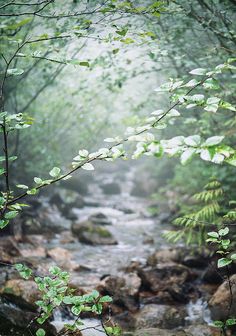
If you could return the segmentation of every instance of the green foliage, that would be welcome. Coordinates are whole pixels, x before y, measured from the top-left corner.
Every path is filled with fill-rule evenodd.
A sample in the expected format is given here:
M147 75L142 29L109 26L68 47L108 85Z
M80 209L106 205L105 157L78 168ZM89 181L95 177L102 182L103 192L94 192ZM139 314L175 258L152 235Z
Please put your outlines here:
M193 194L193 199L198 203L193 205L192 206L193 211L185 215L174 220L174 224L181 227L181 229L173 231L168 231L163 235L169 240L175 242L181 239L185 240L187 244L194 244L198 243L200 246L206 242L207 232L210 226L219 224L221 217L220 210L223 203L224 192L219 181L215 180L212 180L205 186L203 191L194 195ZM191 206L189 207L191 210Z
M15 267L24 279L28 279L32 277L38 288L41 293L41 299L35 302L40 309L40 313L37 318L38 324L43 324L52 316L54 309L63 305L67 305L72 313L76 318L75 322L72 324L65 324L65 329L75 331L81 327L83 323L79 318L82 312L92 312L98 315L102 314L103 309L103 305L112 302L112 298L109 296L100 296L99 292L95 290L89 294L79 295L75 295L75 290L69 286L69 273L61 270L59 267L55 266L50 267L48 276L34 276L33 271L27 267L21 264L16 264ZM41 328L36 331L36 336L45 336L45 331ZM119 335L117 328L112 328L110 334L111 335Z

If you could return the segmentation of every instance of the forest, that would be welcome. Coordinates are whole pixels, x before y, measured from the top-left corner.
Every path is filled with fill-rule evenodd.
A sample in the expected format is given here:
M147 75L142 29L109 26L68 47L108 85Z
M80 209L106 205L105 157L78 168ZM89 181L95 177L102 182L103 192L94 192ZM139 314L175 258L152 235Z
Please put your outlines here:
M236 336L236 66L236 0L0 0L0 252L0 336Z

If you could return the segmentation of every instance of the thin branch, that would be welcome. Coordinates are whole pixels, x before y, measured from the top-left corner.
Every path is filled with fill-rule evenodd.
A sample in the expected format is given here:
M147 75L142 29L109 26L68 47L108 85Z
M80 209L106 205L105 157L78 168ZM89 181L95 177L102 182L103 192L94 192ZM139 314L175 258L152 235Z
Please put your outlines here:
M77 166L59 177L51 181L47 184L43 184L35 187L34 189L39 190L53 184L58 182L66 178L81 168L84 164L89 163L102 159L109 158L109 156L108 156L104 158L101 153L87 159L82 162ZM172 109L181 104L181 103L178 99L172 106L167 109L165 113L164 113L156 120L150 125L153 129L165 116L169 114ZM26 191L6 203L7 206L13 204L19 200L27 196L29 196L28 195L27 191ZM211 77L207 76L203 80L199 82L186 93L186 97L188 95L199 86L203 84L206 80L210 78ZM128 141L130 139L127 137L116 143L116 144L109 147L109 151L113 148L122 144ZM136 133L136 135L140 135L146 132L149 128L148 128Z

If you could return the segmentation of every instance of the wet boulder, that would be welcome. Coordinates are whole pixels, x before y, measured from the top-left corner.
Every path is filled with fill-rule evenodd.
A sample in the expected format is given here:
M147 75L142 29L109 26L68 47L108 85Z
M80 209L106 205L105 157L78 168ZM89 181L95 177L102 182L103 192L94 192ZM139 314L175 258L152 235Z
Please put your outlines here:
M87 220L88 221L78 222L73 222L71 228L72 233L78 238L80 242L90 245L113 245L117 244L117 242L110 231L109 231L102 226L93 224L91 221Z
M173 329L185 325L185 318L187 315L186 309L182 306L174 307L175 306L163 305L150 304L143 307L136 315L136 325L137 329L146 328L152 328L159 327L165 329Z
M155 268L149 267L142 268L138 273L142 280L143 286L152 291L155 292L161 291L167 289L176 284L181 285L190 280L191 280L191 273L189 269L185 266L173 263L167 264L158 264Z
M118 276L108 276L104 278L98 286L98 290L104 295L111 295L113 299L113 303L118 306L123 307L132 312L138 311L139 304L138 299L139 301L138 295L141 284L141 279L135 273L131 274L132 273Z
M0 240L0 260L3 262L9 263L15 260L13 258L21 256L21 252L17 243L13 237L1 237Z
M229 283L227 280L222 283L218 288L209 301L209 306L213 320L224 320L228 318L228 310L231 303L231 299L232 299L231 311L231 316L236 316L236 274L235 274L230 277L231 289L231 290L230 289ZM231 297L230 291L232 292L232 298Z
M192 290L191 281L194 277L190 270L185 266L173 263L167 264L160 264L155 267L148 267L140 268L138 272L139 277L142 279L142 287L144 291L150 291L155 294L155 296L144 300L147 303L151 302L160 303L166 303L170 304L179 303L187 303L189 300L189 294Z
M215 336L219 336L221 335L221 331L217 328L212 327L207 325L192 325L187 328L184 329L186 334L186 336L210 336L208 335Z
M134 336L193 336L191 335L187 335L185 332L181 331L174 331L166 330L158 328L144 328L146 329L141 329L136 331L133 335Z
M36 321L37 313L35 306L30 304L21 297L15 296L11 294L2 294L0 297L0 330L8 335L30 336L35 333L38 328L42 328L46 331L46 335L51 336L56 335L56 328L47 322L40 326ZM30 323L30 328L28 327Z
M70 228L70 223L66 218L62 216L59 210L56 206L44 206L40 211L37 217L33 216L28 217L24 218L23 225L23 230L24 234L32 234L53 233L59 233L65 230Z
M16 297L20 298L27 302L31 304L34 304L40 297L40 292L38 289L37 285L34 281L30 280L16 279L12 279L7 281L1 291L3 294L8 293L12 294Z

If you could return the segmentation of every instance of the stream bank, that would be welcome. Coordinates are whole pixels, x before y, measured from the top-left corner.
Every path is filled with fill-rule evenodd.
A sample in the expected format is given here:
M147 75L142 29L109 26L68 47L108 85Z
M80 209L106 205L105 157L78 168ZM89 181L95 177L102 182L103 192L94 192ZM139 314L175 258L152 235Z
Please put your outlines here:
M0 241L1 275L0 336L19 335L32 336L27 327L30 321L36 314L34 303L41 295L32 281L22 280L12 268L7 266L8 263L23 262L30 266L39 274L46 275L49 267L55 264L70 272L70 285L80 293L86 293L96 288L101 294L112 296L111 312L106 311L103 317L105 322L108 318L121 326L125 335L144 336L200 336L219 335L217 329L212 327L212 319L222 319L226 308L221 304L228 300L228 292L218 286L224 282L211 264L211 252L206 250L193 252L183 245L171 246L162 237L163 232L170 227L169 221L172 213L163 212L154 217L148 209L153 203L148 196L151 187L146 182L137 184L137 172L135 168L127 170L127 165L122 167L119 171L112 169L99 174L83 177L83 187L75 181L53 189L49 195L41 195L38 199L31 199L31 207L27 209L17 223L18 231L14 237L2 237ZM57 335L64 323L74 318L67 311L59 310L54 313L54 318L47 327L47 335ZM96 326L100 323L92 316L84 316L85 327ZM83 336L95 336L102 335L100 325L99 330L89 329L82 332Z

